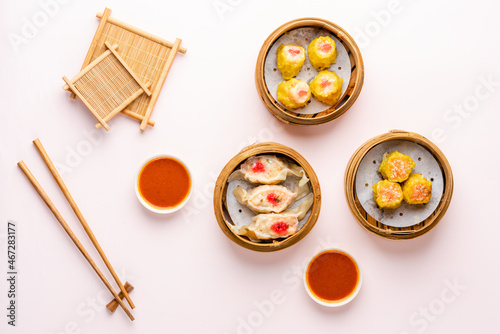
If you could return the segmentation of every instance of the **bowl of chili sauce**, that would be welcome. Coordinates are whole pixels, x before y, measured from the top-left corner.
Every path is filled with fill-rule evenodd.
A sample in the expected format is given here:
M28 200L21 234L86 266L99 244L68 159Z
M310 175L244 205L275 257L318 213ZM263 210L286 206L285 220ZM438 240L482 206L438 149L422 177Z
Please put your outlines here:
M305 272L304 280L306 291L313 300L322 305L330 307L336 307L344 305L348 303L355 298L360 289L362 281L361 270L357 262L352 255L343 250L336 248L331 248L320 251L313 256L308 265Z
M169 155L157 155L147 160L141 167L137 177L135 188L137 197L143 206L154 212L163 214L175 212L183 207L188 201L191 195L192 189L192 185L191 174L185 163L173 156Z

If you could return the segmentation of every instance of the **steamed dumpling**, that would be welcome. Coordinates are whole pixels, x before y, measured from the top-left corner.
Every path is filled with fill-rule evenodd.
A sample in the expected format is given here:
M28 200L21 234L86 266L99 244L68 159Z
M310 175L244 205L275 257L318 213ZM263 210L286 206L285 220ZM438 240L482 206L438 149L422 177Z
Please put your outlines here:
M265 240L281 238L285 238L297 232L299 225L299 220L303 219L305 215L309 210L313 203L314 196L311 192L297 208L287 210L279 214L260 214L255 216L250 224L239 227L233 227L236 233L242 236L246 236L255 240Z
M283 104L286 108L291 109L295 109L306 106L310 99L311 95L311 91L309 85L305 81L293 78L279 84L277 90L277 98L279 102Z
M407 180L416 164L410 156L403 154L397 151L394 151L390 153L384 153L382 162L379 167L379 171L384 178L392 182L402 182Z
M333 39L327 36L323 36L314 39L308 46L308 51L309 59L311 63L316 69L320 70L325 69L331 66L336 61L337 53L335 42Z
M297 186L294 192L283 186L277 185L264 185L256 187L247 191L241 186L236 187L233 191L233 193L239 203L245 205L255 213L270 213L272 212L279 213L283 211L291 205L295 201L302 198L310 192L309 186L306 184L302 187Z
M310 83L311 92L316 99L317 100L324 103L328 105L332 105L339 100L342 93L342 89L343 79L333 72L326 70L324 70L319 72L316 76Z
M302 177L298 186L302 186L309 181L303 169L295 164L290 164L275 155L260 155L250 157L235 171L228 177L228 182L238 179L247 181L253 183L267 184L267 185L280 183L286 179L288 175L293 175L298 177Z
M277 50L277 66L279 70L282 74L283 78L287 80L293 78L300 72L301 68L304 63L305 59L305 49L300 46L291 44L287 45L281 44Z
M399 207L403 199L403 192L399 183L395 183L387 180L381 180L372 186L373 193L374 195L374 199L377 204L379 208L384 209L384 208L391 209L395 209Z
M408 179L404 183L402 187L402 191L405 201L409 204L424 204L429 202L431 198L432 194L432 182L426 179L422 174L416 173L411 173Z

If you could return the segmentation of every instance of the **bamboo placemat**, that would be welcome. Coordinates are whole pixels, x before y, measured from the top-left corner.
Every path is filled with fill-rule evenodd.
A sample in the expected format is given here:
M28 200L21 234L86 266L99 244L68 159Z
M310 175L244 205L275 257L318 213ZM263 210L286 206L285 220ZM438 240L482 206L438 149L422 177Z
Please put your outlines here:
M78 96L99 121L98 128L101 124L107 131L110 127L105 123L117 114L141 95L151 95L151 93L147 88L150 84L144 84L140 81L116 52L117 45L112 46L107 42L105 42L106 51L87 66L71 80L64 77L63 78L67 85L62 88L68 89Z
M82 67L84 67L99 57L106 49L105 42L118 45L120 55L131 69L142 82L151 82L151 96L142 95L121 112L133 118L141 121L141 130L145 129L147 125L154 126L154 122L149 120L151 114L169 70L175 57L178 52L184 53L188 50L180 46L181 40L177 38L174 44L170 42L110 17L111 10L107 7L104 12L96 15L101 20Z

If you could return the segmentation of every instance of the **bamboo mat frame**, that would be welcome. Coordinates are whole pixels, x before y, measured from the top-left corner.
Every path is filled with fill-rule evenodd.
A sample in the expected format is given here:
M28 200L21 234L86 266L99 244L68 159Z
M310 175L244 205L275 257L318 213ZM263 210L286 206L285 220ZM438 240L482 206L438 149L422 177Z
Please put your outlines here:
M152 94L147 88L150 84L143 84L120 57L116 51L118 45L110 45L107 41L104 46L108 49L86 67L78 74L70 80L64 75L63 80L67 83L62 89L70 90L81 100L98 120L97 128L103 126L106 130L110 130L107 122L141 95L145 92L148 97Z
M154 121L149 120L164 82L177 53L178 52L185 54L187 49L180 46L181 40L177 38L175 42L173 43L156 36L111 17L111 9L105 8L104 13L97 13L95 16L101 19L82 66L82 69L99 57L102 53L106 51L105 42L107 41L112 44L118 44L121 56L142 82L151 82L151 96L142 95L125 109L120 112L141 122L140 129L144 130L147 125L154 126ZM76 98L73 93L70 98Z

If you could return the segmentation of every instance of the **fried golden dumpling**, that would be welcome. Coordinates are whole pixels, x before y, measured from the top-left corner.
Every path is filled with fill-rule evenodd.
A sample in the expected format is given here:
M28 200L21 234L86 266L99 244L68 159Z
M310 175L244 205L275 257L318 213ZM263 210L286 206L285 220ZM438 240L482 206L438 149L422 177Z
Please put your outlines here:
M279 70L282 74L283 78L287 80L292 78L296 76L300 71L304 63L305 59L305 51L303 47L296 45L291 44L287 45L281 44L277 50L277 66Z
M380 209L395 209L399 207L403 199L403 192L401 187L399 183L395 183L387 180L382 180L373 185L372 187L375 201Z
M389 153L386 152L383 156L383 160L379 167L379 171L384 178L392 182L402 182L408 179L409 176L412 171L413 167L415 167L415 163L410 156L401 153L397 151Z
M324 70L319 72L316 76L310 83L310 88L313 95L317 100L324 103L328 105L332 105L339 100L342 93L342 89L343 79L333 72L326 70Z
M299 186L306 184L309 180L306 175L304 169L295 164L289 163L282 159L274 155L259 155L250 157L236 170L228 177L228 182L239 179L253 183L268 184L277 184L285 180L290 174L302 178L299 182Z
M309 59L311 63L316 69L320 70L325 69L331 66L336 61L337 53L335 42L333 39L327 36L323 36L314 39L308 46L308 53Z
M311 95L310 87L305 81L293 78L279 84L277 90L277 98L279 102L283 104L286 108L291 109L295 109L306 106L310 99Z
M253 188L248 191L238 185L232 192L239 203L245 205L255 213L279 213L288 208L291 204L307 195L310 191L310 187L306 184L300 188L298 184L293 192L284 186L278 185L263 185Z
M412 173L409 177L404 183L402 187L404 199L408 204L422 204L427 203L431 200L432 187L432 183L428 180L421 174L416 173Z
M299 222L306 215L313 203L314 196L311 192L299 206L293 209L289 209L279 214L260 214L255 216L250 224L232 228L239 235L248 237L255 240L267 240L272 239L285 238L297 232L299 226Z

